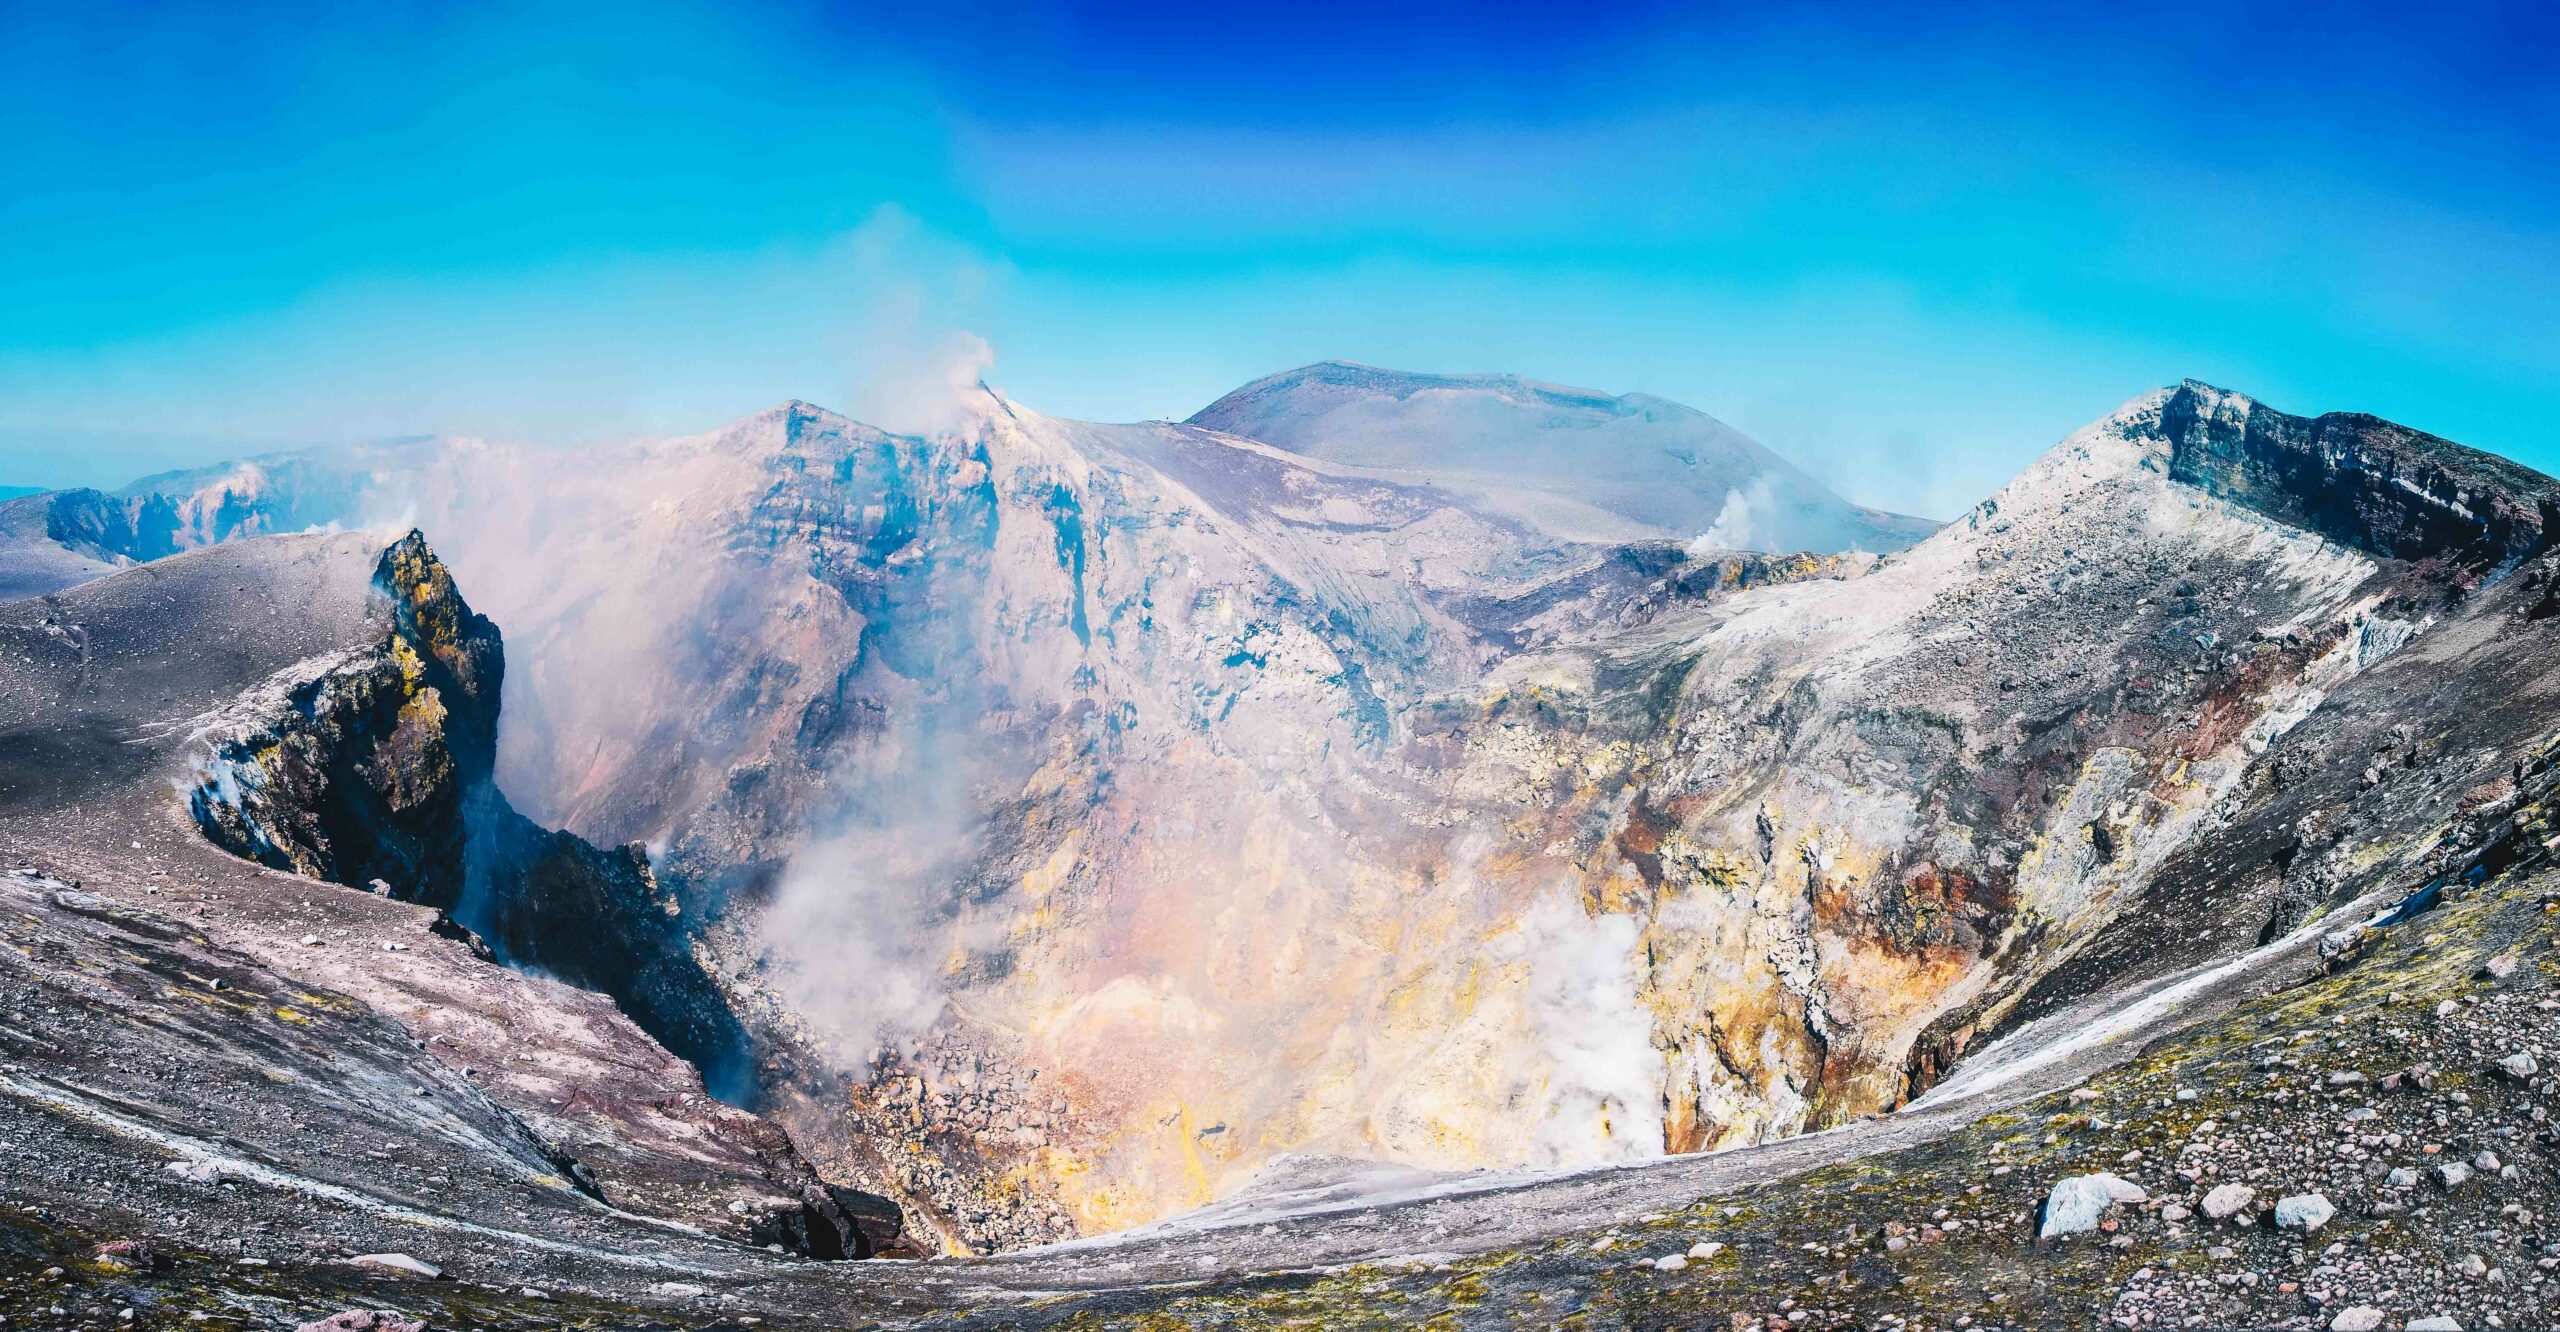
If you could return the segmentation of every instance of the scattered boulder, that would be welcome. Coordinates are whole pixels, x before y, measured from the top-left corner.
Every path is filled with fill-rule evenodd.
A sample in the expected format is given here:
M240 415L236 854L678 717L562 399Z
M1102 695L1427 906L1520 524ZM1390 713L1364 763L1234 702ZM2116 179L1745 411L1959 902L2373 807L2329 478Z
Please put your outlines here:
M2255 1201L2255 1190L2248 1185L2235 1183L2225 1183L2208 1192L2202 1204L2205 1215L2216 1221L2228 1220L2248 1210Z
M2448 1315L2437 1314L2414 1319L2406 1324L2406 1332L2465 1332L2463 1325L2456 1319Z
M2449 1189L2457 1188L2467 1182L2472 1176L2472 1167L2459 1161L2443 1163L2435 1167L2433 1173L2442 1187Z
M100 1244L95 1248L93 1260L99 1267L113 1271L133 1271L161 1266L159 1255L146 1240L118 1240Z
M395 1313L378 1311L348 1310L324 1318L301 1324L295 1332L429 1332L429 1326L425 1321L407 1319Z
M2383 1326L2385 1315L2379 1308L2359 1305L2342 1309L2328 1325L2332 1332L2375 1332Z
M430 1280L439 1279L444 1275L440 1268L405 1253L390 1252L358 1255L346 1260L352 1265L375 1269L407 1277Z
M1687 1252L1686 1256L1692 1259L1709 1259L1723 1251L1727 1247L1723 1242L1703 1241L1692 1245Z
M2537 1061L2531 1052L2520 1050L2499 1060L2497 1066L2508 1076L2519 1082L2529 1081L2536 1076L2539 1070Z
M2139 1186L2110 1173L2102 1173L2070 1177L2057 1182L2047 1197L2039 1237L2047 1239L2097 1229L2104 1214L2118 1203L2140 1203L2150 1196Z
M2335 1216L2335 1208L2324 1195L2315 1192L2285 1197L2277 1203L2274 1214L2276 1223L2280 1228L2297 1229L2306 1234L2315 1233Z
M170 1161L163 1167L167 1172L192 1182L208 1184L218 1182L221 1177L220 1167L214 1161L199 1159Z

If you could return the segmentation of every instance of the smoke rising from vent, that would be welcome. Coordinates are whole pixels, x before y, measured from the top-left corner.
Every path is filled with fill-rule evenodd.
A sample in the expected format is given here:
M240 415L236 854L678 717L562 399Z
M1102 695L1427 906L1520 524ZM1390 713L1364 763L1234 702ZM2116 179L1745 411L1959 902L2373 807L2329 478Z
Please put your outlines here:
M969 743L952 728L938 725L936 709L902 715L874 742L856 747L835 777L849 793L832 827L794 853L761 923L761 940L775 986L809 1024L840 1068L859 1068L875 1048L903 1048L927 1030L944 1011L946 969L984 939L972 937L963 909L984 829L973 791L980 772Z
M1779 535L1772 519L1777 498L1771 478L1764 474L1752 480L1748 487L1728 489L1721 507L1709 527L1691 542L1690 551L1699 554L1731 550L1758 550L1766 548Z
M1493 947L1495 958L1526 964L1521 1000L1538 1043L1523 1098L1536 1121L1531 1143L1537 1165L1577 1164L1660 1155L1663 1139L1661 1096L1665 1060L1652 1043L1653 1016L1641 1005L1636 964L1642 931L1635 917L1615 914L1589 915L1572 896L1557 892L1537 901Z
M849 325L848 371L842 406L852 417L895 433L934 436L963 426L996 356L988 340L969 329L984 322L998 270L970 253L928 234L911 215L890 206L875 211L847 240L858 296Z

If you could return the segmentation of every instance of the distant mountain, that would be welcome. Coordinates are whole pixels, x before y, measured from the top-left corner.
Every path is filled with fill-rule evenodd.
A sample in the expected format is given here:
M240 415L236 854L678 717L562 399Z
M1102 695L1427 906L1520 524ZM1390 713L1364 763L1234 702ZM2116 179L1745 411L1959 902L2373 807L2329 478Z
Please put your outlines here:
M340 526L397 526L416 499L418 480L481 447L474 443L427 436L382 442L309 448L154 474L110 492L87 487L0 495L0 603L55 592L132 564L207 545L249 537Z
M1559 536L1595 536L1594 512L1638 523L1658 536L1735 549L1887 552L1905 547L1938 528L1938 523L1853 505L1759 443L1700 411L1646 394L1617 396L1501 375L1429 375L1330 361L1267 376L1225 396L1190 418L1190 424L1259 440L1321 460L1406 472L1538 521Z

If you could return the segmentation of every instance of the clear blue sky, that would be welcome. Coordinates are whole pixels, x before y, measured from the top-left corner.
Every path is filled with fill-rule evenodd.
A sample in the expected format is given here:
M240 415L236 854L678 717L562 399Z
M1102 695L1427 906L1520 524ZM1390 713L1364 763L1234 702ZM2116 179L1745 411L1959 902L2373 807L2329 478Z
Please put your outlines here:
M2071 428L2146 387L2194 374L2294 410L2365 409L2560 471L2560 48L2532 8L2207 5L2071 19L1965 4L1855 8L1293 4L1283 7L686 5L0 5L0 484L117 483L148 469L270 446L435 431L560 440L702 429L790 396L890 419L914 412L913 383L973 366L970 337L992 349L988 379L1040 411L1105 419L1181 416L1256 374L1328 356L1427 370L1495 370L1689 401L1789 452L1854 497L1945 517Z

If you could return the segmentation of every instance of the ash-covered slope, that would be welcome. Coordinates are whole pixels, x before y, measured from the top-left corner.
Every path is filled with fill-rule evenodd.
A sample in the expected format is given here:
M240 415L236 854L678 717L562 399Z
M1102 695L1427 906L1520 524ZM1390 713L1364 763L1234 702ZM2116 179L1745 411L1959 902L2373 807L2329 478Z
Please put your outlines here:
M1616 396L1500 375L1426 375L1334 361L1289 370L1248 384L1193 415L1190 424L1261 440L1319 460L1395 470L1428 479L1566 536L1608 535L1614 519L1640 524L1654 535L1717 547L1772 551L1894 551L1926 535L1939 524L1852 505L1770 450L1702 412L1646 394Z
M0 502L0 603L55 592L129 565L205 545L248 537L344 526L378 526L394 523L416 491L416 478L479 446L467 441L421 437L387 442L301 450L156 474L113 491L79 488L20 496Z
M2162 421L2174 444L2166 467L2181 481L2367 553L2395 575L2354 631L2353 647L2368 665L2295 705L2303 719L2271 740L2195 837L2174 849L2087 946L2032 974L2032 986L1947 1015L1914 1066L1922 1080L1971 1042L2091 994L2241 951L2365 891L2427 884L2475 867L2502 871L2519 856L2515 848L2483 852L2516 802L2526 765L2539 765L2560 717L2560 684L2549 672L2551 642L2560 631L2560 483L2501 459L2362 414L2296 418L2191 385L2170 397ZM2245 650L2263 658L2270 645L2255 640Z
M97 492L43 492L0 500L0 602L39 596L100 577L127 560L77 530L75 519L83 496Z
M58 595L0 608L0 841L15 868L12 918L31 945L0 953L12 987L0 1038L11 1062L0 1112L16 1122L59 1114L101 1128L74 1153L12 1180L31 1199L97 1166L154 1178L172 1150L210 1187L225 1174L324 1199L334 1233L377 1240L413 1213L502 1249L529 1235L629 1229L630 1212L681 1222L687 1229L832 1256L868 1248L856 1215L878 1209L826 1187L771 1125L708 1098L695 1070L642 1032L604 995L504 968L449 913L477 913L504 927L540 918L514 959L596 984L583 970L633 961L662 975L683 956L646 931L658 908L644 866L525 826L487 782L500 662L496 632L462 602L435 556L413 535L391 547L357 536L276 537L221 545L145 564ZM727 1020L699 973L651 994ZM277 1199L261 1193L224 1218L233 1235ZM688 1009L636 1010L680 1039ZM579 1251L532 1241L523 1257Z

